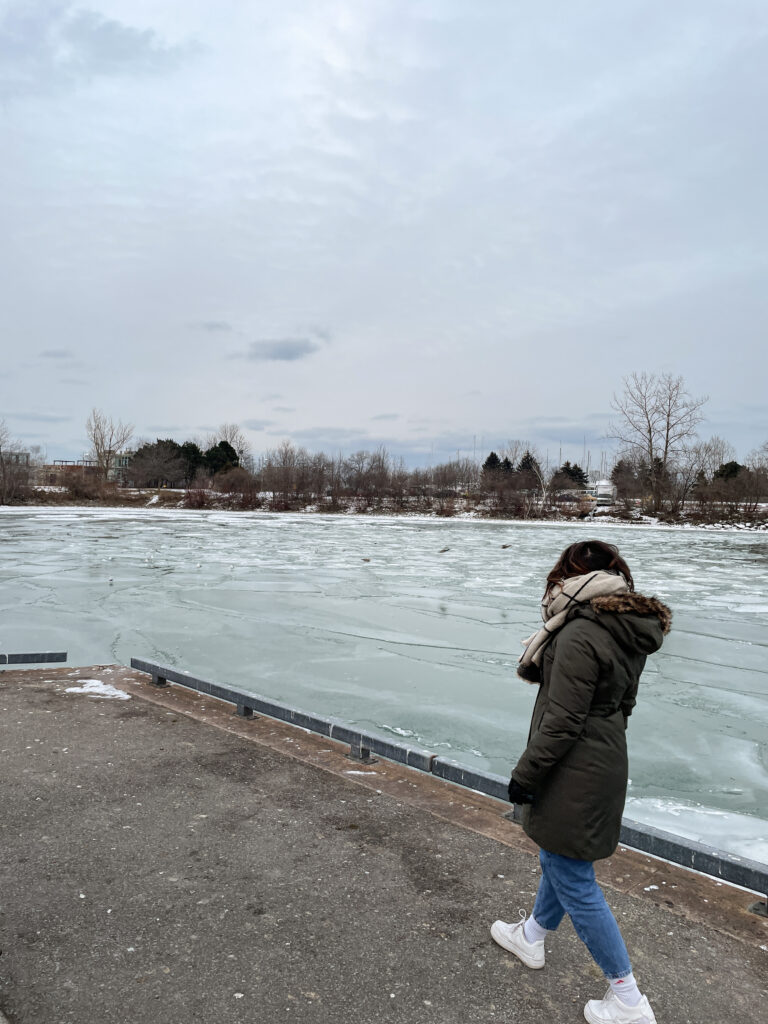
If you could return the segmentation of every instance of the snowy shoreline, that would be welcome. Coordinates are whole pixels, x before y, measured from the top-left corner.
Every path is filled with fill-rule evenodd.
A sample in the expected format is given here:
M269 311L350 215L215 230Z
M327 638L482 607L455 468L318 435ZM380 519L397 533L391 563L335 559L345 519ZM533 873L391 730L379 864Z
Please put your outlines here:
M451 516L420 512L359 512L352 510L335 512L321 511L314 506L299 510L279 511L266 508L256 509L235 509L219 508L195 509L184 507L160 506L153 497L143 505L74 505L32 504L0 506L0 515L32 513L64 516L70 513L125 517L140 515L169 517L178 516L200 517L225 516L262 518L314 518L338 521L349 519L388 523L397 520L416 522L450 524L481 524L485 525L554 527L571 526L576 529L598 527L640 530L652 530L717 533L745 533L762 534L768 532L768 522L759 525L718 523L712 524L666 523L655 517L645 516L641 519L629 521L608 515L601 515L595 518L571 519L506 518L483 516L473 512L461 512Z

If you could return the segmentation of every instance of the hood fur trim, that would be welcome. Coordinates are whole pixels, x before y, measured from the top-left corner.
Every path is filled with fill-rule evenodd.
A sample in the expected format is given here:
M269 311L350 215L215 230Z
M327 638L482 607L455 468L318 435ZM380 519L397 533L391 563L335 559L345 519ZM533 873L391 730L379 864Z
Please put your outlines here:
M590 603L593 609L598 613L605 612L618 614L631 613L646 615L654 615L659 619L664 635L668 634L671 628L672 612L670 608L655 597L647 597L641 594L630 592L623 594L600 596L593 598Z

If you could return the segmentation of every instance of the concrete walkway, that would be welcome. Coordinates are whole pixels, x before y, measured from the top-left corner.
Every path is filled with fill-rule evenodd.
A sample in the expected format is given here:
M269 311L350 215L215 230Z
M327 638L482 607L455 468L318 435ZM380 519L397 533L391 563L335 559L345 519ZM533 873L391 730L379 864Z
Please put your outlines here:
M0 815L0 1007L11 1024L250 1022L469 1024L475 1022L578 1023L586 1000L603 996L604 981L567 922L547 943L548 967L534 973L492 944L488 923L531 906L539 872L534 851L518 828L501 817L502 805L385 761L362 768L326 740L267 719L237 720L231 708L176 689L152 691L135 672L110 667L0 673L0 745L2 772ZM718 1024L764 1020L768 990L768 922L747 913L748 895L631 852L619 853L601 866L608 896L624 931L639 981L651 1000L660 1024ZM86 679L102 679L133 695L123 702L64 691Z

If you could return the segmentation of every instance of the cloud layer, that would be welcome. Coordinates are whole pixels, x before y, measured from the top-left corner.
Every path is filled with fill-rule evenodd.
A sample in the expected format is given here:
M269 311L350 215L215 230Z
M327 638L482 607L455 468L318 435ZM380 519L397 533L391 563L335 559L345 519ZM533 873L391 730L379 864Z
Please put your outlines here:
M703 432L725 432L742 456L766 438L767 207L768 139L761 130L768 90L768 7L753 0L717 5L656 0L558 0L538 6L498 0L287 0L278 7L225 0L214 6L201 0L10 0L0 7L0 121L5 147L0 167L0 296L3 312L0 412L13 426L12 409L54 418L46 441L51 457L77 457L85 446L84 423L93 404L149 433L159 418L192 435L197 421L245 423L256 449L285 436L313 446L398 447L413 462L498 445L515 436L579 459L585 444L603 450L612 394L632 370L682 373L693 393L712 395Z

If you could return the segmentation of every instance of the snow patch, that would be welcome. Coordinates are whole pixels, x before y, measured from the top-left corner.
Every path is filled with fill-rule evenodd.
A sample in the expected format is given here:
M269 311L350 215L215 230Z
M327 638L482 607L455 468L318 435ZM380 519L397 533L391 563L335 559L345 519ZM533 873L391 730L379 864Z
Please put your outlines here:
M126 700L131 699L129 694L99 680L83 680L83 685L79 687L72 687L66 688L66 693L83 693L97 698Z

